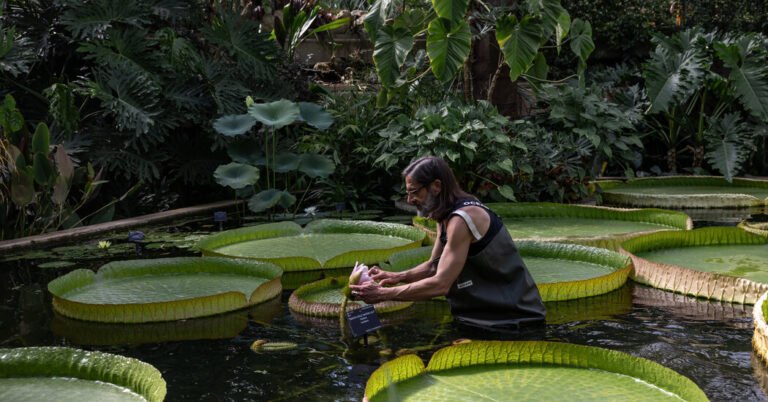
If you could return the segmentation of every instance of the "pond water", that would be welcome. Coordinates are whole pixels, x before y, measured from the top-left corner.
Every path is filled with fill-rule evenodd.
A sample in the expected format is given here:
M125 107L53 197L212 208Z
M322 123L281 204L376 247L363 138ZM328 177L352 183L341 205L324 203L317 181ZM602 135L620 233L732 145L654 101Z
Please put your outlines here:
M149 244L139 257L123 239L126 233L114 234L111 249L99 250L96 244L110 235L51 250L27 253L25 257L8 255L0 257L0 284L0 347L55 345L102 351L137 358L158 367L168 384L167 401L211 400L215 401L278 400L361 401L367 377L386 359L381 352L415 351L427 361L434 350L458 338L489 339L540 339L603 347L650 359L691 378L714 401L767 401L768 370L752 353L752 306L705 301L631 283L609 294L574 302L548 303L548 322L545 327L520 333L494 333L463 328L451 323L445 302L419 303L403 312L381 317L386 325L364 346L360 340L350 346L341 341L337 322L292 315L286 304L291 291L286 289L280 298L245 311L180 322L131 325L96 324L67 319L53 313L47 282L75 268L97 268L110 260L195 255L186 248L197 238L214 227L192 222L145 229L148 240L163 239ZM293 350L255 353L249 349L252 342L259 339L297 343ZM75 262L71 267L52 262ZM51 268L37 267L48 262Z

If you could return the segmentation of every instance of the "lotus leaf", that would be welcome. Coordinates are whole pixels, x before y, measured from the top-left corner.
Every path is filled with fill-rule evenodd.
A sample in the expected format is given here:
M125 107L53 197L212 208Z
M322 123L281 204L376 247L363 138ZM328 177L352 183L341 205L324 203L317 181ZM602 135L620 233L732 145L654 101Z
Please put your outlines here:
M335 164L327 157L315 154L302 154L298 169L312 178L323 177L327 177L335 171Z
M624 286L632 268L630 259L618 253L606 249L579 245L548 242L518 241L516 245L539 289L544 302L568 300L594 296L610 292ZM386 268L393 271L403 271L427 260L431 254L431 247L423 247L418 249L408 250L392 255Z
M278 189L270 189L264 190L254 195L248 202L249 209L254 212L260 212L266 210L275 206L280 205L287 208L288 207L295 203L296 199L293 195L286 191L276 190Z
M0 400L9 401L34 401L54 399L58 401L107 400L114 401L162 401L166 394L166 384L161 374L155 367L135 359L106 353L87 351L63 347L27 347L29 348L0 349Z
M281 269L269 263L221 258L203 258L182 257L175 258L117 261L104 265L95 275L91 270L78 269L50 282L48 288L53 295L53 305L55 310L63 316L89 321L128 323L167 321L212 315L243 308L263 302L279 295L282 289L280 283Z
M292 124L300 119L300 110L298 105L286 99L282 99L274 102L259 104L254 104L249 107L248 112L251 116L263 124L276 129Z
M552 203L489 203L488 206L503 219L508 230L514 239L523 239L575 243L592 246L616 249L621 241L645 233L667 230L692 229L692 222L688 216L680 212L655 209L622 209L581 205L571 205ZM435 224L416 217L413 224L428 232L429 237L434 238Z
M726 208L758 206L768 205L768 180L736 178L730 183L721 177L703 176L675 176L671 177L633 179L626 182L608 181L597 182L602 190L602 197L605 203L614 205L669 208Z
M250 138L232 142L227 145L227 152L234 162L242 163L257 166L264 166L266 162L263 150L263 144L258 143L254 140Z
M258 168L250 165L233 162L228 164L218 166L214 173L214 178L218 184L236 189L240 189L256 183L260 177L260 173Z
M315 317L334 318L338 318L342 302L345 298L343 290L347 284L348 278L343 277L328 278L307 284L300 287L293 292L289 299L289 308L293 311L302 314ZM382 314L403 309L411 306L413 302L384 301L373 305L377 313ZM363 302L350 300L347 305L347 311L355 310L364 306Z
M738 303L753 304L768 288L768 238L731 227L708 227L685 232L661 232L640 236L622 243L622 251L632 258L635 270L632 277L635 281L659 288L695 296Z
M326 111L319 105L313 103L303 102L299 102L300 114L301 119L311 126L323 131L329 128L333 124L334 120L332 115Z
M707 397L697 385L687 378L654 362L616 351L594 347L544 341L473 341L443 348L435 353L426 367L417 355L406 355L384 364L371 375L366 386L365 395L371 402L388 400L409 401L433 400L450 401L487 399L492 400L561 400L565 394L568 400L646 400L650 401L667 400L708 401Z
M213 125L214 129L220 134L231 137L241 135L247 132L256 124L257 120L253 117L247 114L242 115L228 115L217 119Z
M293 153L281 153L276 156L275 162L274 171L278 173L284 173L296 171L298 169L300 161L300 157Z
M206 255L227 256L256 259L275 263L287 271L294 271L351 267L358 261L367 264L375 264L386 259L395 252L420 246L425 235L415 228L399 224L381 222L320 219L311 222L304 228L293 222L281 222L248 227L227 231L212 235L200 242L197 247Z

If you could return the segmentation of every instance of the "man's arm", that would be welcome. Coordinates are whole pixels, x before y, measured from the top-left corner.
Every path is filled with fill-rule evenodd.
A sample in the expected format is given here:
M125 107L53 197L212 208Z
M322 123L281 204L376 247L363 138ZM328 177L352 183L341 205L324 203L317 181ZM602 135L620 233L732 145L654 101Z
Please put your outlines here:
M373 267L370 272L371 278L378 282L383 286L390 285L395 285L401 283L411 283L431 276L435 274L436 270L432 262L440 258L443 248L439 240L440 236L440 228L438 224L437 235L437 240L433 246L430 259L408 270L400 272L393 272L385 271L378 267Z
M435 274L407 284L393 287L383 287L379 284L372 281L358 286L350 286L351 290L367 303L375 303L385 300L396 300L405 301L426 300L438 296L442 296L447 294L451 286L461 272L465 263L472 237L468 228L461 217L450 218L446 226L448 242L443 249Z

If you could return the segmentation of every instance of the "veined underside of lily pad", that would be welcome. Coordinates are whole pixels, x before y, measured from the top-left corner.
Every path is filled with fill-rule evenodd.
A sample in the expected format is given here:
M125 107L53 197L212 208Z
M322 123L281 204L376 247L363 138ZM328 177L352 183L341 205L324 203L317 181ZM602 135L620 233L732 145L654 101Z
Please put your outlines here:
M573 244L530 241L525 240L516 242L518 249L539 289L543 302L571 300L600 295L616 290L625 284L632 270L631 260L625 256L607 249ZM393 254L385 268L392 271L403 271L429 259L431 255L431 246Z
M651 361L608 349L570 344L538 341L474 341L444 348L434 354L426 367L417 355L407 355L385 363L371 375L366 385L365 396L370 402L393 400L404 401L439 400L444 401L477 400L484 397L490 400L560 400L565 394L568 400L667 400L708 401L706 395L694 382L672 370Z
M0 349L0 400L7 401L74 400L84 400L145 401L156 402L162 401L166 395L166 383L159 371L151 365L132 358L107 353L88 351L64 347L28 347L12 349Z
M425 235L417 229L406 225L383 222L335 220L324 219L311 222L304 228L294 222L286 221L237 229L212 235L200 242L197 247L206 255L210 255L254 259L273 263L281 267L286 271L297 271L351 267L357 262L373 264L386 260L392 253L421 246Z
M768 314L768 303L765 302L768 298L768 292L765 292L758 300L755 304L753 310L753 316L754 332L752 340L753 349L762 360L761 364L768 363L768 323L766 323L766 317Z
M626 209L595 206L548 203L490 203L486 205L503 219L507 229L515 240L531 240L573 243L616 250L620 241L645 233L669 230L688 230L692 228L692 220L682 212L648 208L644 209ZM434 222L421 217L416 217L413 224L425 232L432 240L436 235L436 226Z
M91 270L78 269L50 282L48 288L53 295L53 306L58 313L67 317L88 321L119 323L137 323L178 320L213 315L236 310L258 304L278 296L282 290L280 279L283 270L272 264L256 261L209 257L183 257L175 258L118 261L103 265L95 275Z
M622 251L631 257L634 265L633 280L651 286L693 296L736 303L753 304L768 288L768 238L733 227L707 227L683 232L662 232L640 236L622 243Z
M302 285L291 294L288 305L292 311L305 315L314 317L335 318L339 317L342 302L345 297L343 291L348 282L349 277L335 277L333 278L328 278ZM373 304L375 311L379 314L383 314L407 308L411 306L414 302L389 301ZM347 305L347 311L358 309L366 305L361 301L356 301L350 300Z
M668 177L641 178L624 181L609 180L596 182L602 190L602 197L605 204L638 207L675 208L735 208L768 205L768 180L764 180L744 178L734 178L732 182L726 181L723 177L711 176L672 176Z

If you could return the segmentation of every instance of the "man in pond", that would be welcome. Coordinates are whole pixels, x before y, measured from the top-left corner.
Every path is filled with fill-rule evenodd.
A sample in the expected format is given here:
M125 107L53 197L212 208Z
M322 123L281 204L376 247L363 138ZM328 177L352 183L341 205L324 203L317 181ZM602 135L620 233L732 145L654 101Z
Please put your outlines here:
M403 172L408 202L417 207L422 214L438 222L438 237L429 260L403 272L389 272L374 266L370 271L371 281L350 287L353 297L371 304L387 300L409 301L424 300L446 295L455 319L460 323L487 328L510 328L543 323L545 310L538 290L502 220L473 196L460 188L452 171L445 161L436 157L423 157L411 163Z

